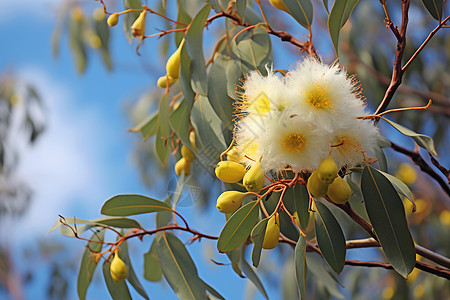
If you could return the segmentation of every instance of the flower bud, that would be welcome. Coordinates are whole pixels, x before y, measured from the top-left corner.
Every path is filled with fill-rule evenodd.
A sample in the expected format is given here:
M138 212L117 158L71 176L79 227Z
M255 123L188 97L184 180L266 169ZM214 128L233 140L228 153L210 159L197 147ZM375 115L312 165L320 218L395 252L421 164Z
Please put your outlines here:
M312 173L308 180L307 184L307 188L310 194L315 197L320 197L324 196L327 192L328 188L328 185L324 183L319 179L318 175L317 170L316 171Z
M135 21L132 25L131 27L132 31L132 35L136 38L138 38L142 37L145 33L145 22L146 10L143 10Z
M228 183L235 183L239 181L243 178L246 173L246 169L240 164L235 162L225 161L220 161L215 169L215 173L218 178L222 181Z
M328 184L328 185L332 183L336 177L338 172L338 168L336 164L332 158L330 154L326 159L321 162L317 170L317 173L319 178L323 183Z
M262 248L267 249L271 249L275 248L278 243L279 239L280 231L279 218L279 214L277 213L271 217L270 218L267 224L264 238Z
M195 159L195 155L194 154L189 148L184 145L181 148L181 153L183 158L185 158L187 162L191 162Z
M259 193L264 186L265 184L265 178L264 173L262 170L260 162L258 161L247 171L243 179L243 183L247 190L252 192Z
M195 153L196 152L197 152L196 142L195 133L194 131L191 131L189 135L189 139L193 147Z
M287 7L283 1L284 0L269 0L271 4L271 5L280 10L282 10L288 13L290 13L289 9Z
M119 20L119 15L116 13L114 13L110 15L107 20L107 24L111 27L113 27L117 25Z
M337 204L344 204L350 199L351 195L351 189L347 182L342 178L339 175L334 181L333 183L328 186L328 190L327 194L331 201L332 201Z
M243 200L247 194L245 193L240 192L236 191L225 191L218 197L216 206L218 210L222 213L230 214L237 210L241 205Z
M157 85L162 88L166 88L168 82L169 87L173 85L177 80L177 78L175 78L169 75L170 76L164 76L160 77L157 81Z
M126 279L127 277L127 269L126 265L120 258L117 252L115 254L110 266L110 273L113 280L118 281L122 281Z
M166 67L167 74L172 77L177 78L179 77L180 65L180 60L181 50L184 44L185 39L183 39L180 44L178 48L170 57L167 62Z
M190 164L192 164L183 157L176 163L174 168L175 170L176 175L180 176L183 171L184 171L185 176L189 175L190 173Z
M230 149L227 154L227 160L230 161L239 162L239 154L238 150L234 147Z

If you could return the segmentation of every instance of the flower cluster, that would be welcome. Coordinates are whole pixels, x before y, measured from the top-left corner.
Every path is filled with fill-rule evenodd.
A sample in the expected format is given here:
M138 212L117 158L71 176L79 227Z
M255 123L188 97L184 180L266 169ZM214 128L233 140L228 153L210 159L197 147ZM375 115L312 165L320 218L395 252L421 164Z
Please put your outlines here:
M323 160L330 154L339 167L355 165L363 160L365 151L370 151L376 144L378 131L372 121L359 118L368 115L356 80L351 77L336 64L329 66L311 58L298 63L297 68L288 72L285 77L275 74L272 70L268 70L268 76L263 76L257 71L250 72L242 88L244 92L236 108L235 138L241 163L250 166L261 159L261 166L265 173L271 170L278 171L289 168L296 172L316 169Z

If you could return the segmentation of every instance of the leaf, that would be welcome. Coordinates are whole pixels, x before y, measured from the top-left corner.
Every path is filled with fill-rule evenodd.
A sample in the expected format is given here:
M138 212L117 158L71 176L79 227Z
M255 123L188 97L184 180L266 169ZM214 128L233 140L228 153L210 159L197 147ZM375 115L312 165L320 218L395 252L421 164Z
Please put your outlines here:
M225 298L212 287L205 282L204 280L200 279L204 285L206 290L212 295L216 298L221 300L225 300Z
M211 6L216 13L221 13L222 11L220 4L218 0L209 0Z
M257 220L259 211L259 201L253 201L248 203L235 212L230 218L225 225L221 232L218 240L217 247L220 252L227 252L235 249L247 239L249 235Z
M148 252L144 254L144 278L149 281L154 282L158 282L162 280L162 275L161 264L158 256L156 240L153 240L153 241L150 248Z
M107 286L109 292L113 300L121 300L132 299L127 285L125 280L119 282L112 279L110 272L110 262L105 260L102 267L104 279Z
M325 267L319 255L314 253L306 253L306 261L309 271L314 275L316 280L321 282L332 296L343 299L344 297L340 292L337 286L338 282L336 278Z
M382 118L401 133L407 136L408 136L412 137L417 144L421 147L427 150L428 152L437 157L437 154L434 145L433 139L430 137L426 135L416 133L413 131L403 126L385 118Z
M227 256L232 264L232 268L233 270L239 277L244 278L246 277L242 274L242 271L240 267L241 253L243 251L243 247L242 245L236 249L233 250L226 253Z
M325 205L318 201L314 201L317 209L315 216L315 229L318 245L324 257L328 263L337 273L341 272L345 264L346 246L345 238L339 224L329 209Z
M101 214L112 216L126 216L133 215L156 212L167 210L171 210L171 208L164 202L155 199L140 195L117 195L106 201L101 210Z
M328 0L323 0L323 3L325 8L327 12L327 14L331 13L329 11L328 4Z
M103 17L103 19L99 21L95 21L95 30L96 34L100 37L101 45L98 49L102 58L104 64L108 71L112 71L112 63L109 49L110 29L110 28L107 23L107 19Z
M413 205L415 206L413 197L411 191L407 185L402 181L396 177L382 171L378 171L382 174L392 183L397 192L398 193L412 202Z
M190 113L192 107L188 107L185 101L183 100L175 111L172 112L169 117L169 121L172 128L180 139L183 145L187 146L191 151L195 152L189 138L190 128Z
M192 88L191 83L191 60L188 54L186 46L183 46L180 53L180 78L179 76L181 90L182 90L185 101L188 106L192 106L195 98L195 94Z
M149 298L145 290L139 280L132 266L131 261L129 256L128 247L127 241L124 241L120 246L120 256L124 262L127 266L128 272L127 280L133 287L143 298L148 300Z
M225 127L232 129L233 127L233 99L228 96L227 79L227 68L230 62L231 57L216 53L213 63L208 75L208 99L212 107L216 113L222 121Z
M297 185L293 188L294 198L295 208L297 212L299 218L300 228L305 231L307 227L309 222L309 194L305 185Z
M205 287L202 281L198 276L197 269L191 257L183 244L173 233L164 231L156 233L155 237L157 244L158 255L160 260L164 262L161 267L164 276L173 290L180 299L190 299L194 300L201 299L207 299Z
M373 149L378 162L379 167L381 171L387 172L388 169L387 160L382 148L377 145Z
M92 280L96 267L98 263L93 259L92 252L97 253L101 252L102 248L102 244L98 242L103 242L105 231L103 229L93 234L90 239L91 240L84 251L81 260L77 283L77 291L79 299L84 300L86 297L87 290Z
M123 228L142 228L140 224L135 220L126 218L116 217L102 217L97 219L91 220L86 220L70 217L60 217L51 228L48 233L52 232L61 226L61 228L68 228L71 233L73 237L73 231L62 223L63 222L69 225L82 224L89 225L86 230L95 226L104 225L112 227ZM81 233L82 231L78 226L76 229L77 233Z
M422 0L422 2L433 18L434 18L440 22L441 22L442 18L442 13L444 0Z
M129 131L135 132L139 132L140 131L144 139L145 140L152 136L156 134L158 127L158 115L157 113L152 116L150 116L130 130Z
M257 275L254 269L245 261L244 257L241 257L241 263L240 265L242 270L247 277L256 287L261 294L267 299L269 299L266 291L261 281Z
M366 166L363 171L361 181L361 187L365 202L366 209L374 230L378 238L382 248L388 260L399 274L405 277L413 270L416 261L415 256L415 247L408 227L402 202L395 189L388 179L375 169L370 166Z
M206 96L207 94L207 79L205 61L203 51L203 43L202 34L205 23L211 9L211 7L208 2L197 14L193 19L187 32L185 36L186 46L187 52L191 60L190 70L191 72L191 83L193 91L201 95Z
M295 271L297 281L297 285L301 295L301 299L306 299L306 276L307 272L306 257L306 238L302 235L300 235L299 239L295 248Z
M129 43L131 44L134 38L132 34L131 27L134 22L140 14L139 11L133 11L127 13L123 15L124 20L123 21L124 31ZM126 9L138 9L142 8L142 5L141 0L124 0L123 2L125 10Z
M299 295L299 289L298 289L295 271L295 262L293 254L285 260L281 279L282 299L296 300L300 300Z
M72 19L69 26L69 42L71 50L74 56L76 67L78 74L83 74L85 71L87 63L87 52L85 43L83 38L84 26L84 19L78 20Z
M168 141L170 134L169 114L169 110L168 95L164 94L160 101L158 117L158 128L156 136L155 145L157 155L160 160L160 162L164 164L167 159L169 155L170 149L168 145Z
M156 227L158 228L169 225L171 223L173 215L172 211L168 210L164 210L166 211L161 211L156 213ZM166 203L170 208L171 206L171 197L169 197L163 201Z
M333 44L337 57L338 55L338 45L340 29L344 26L357 3L358 3L358 0L335 0L334 4L328 18L328 25L329 31Z
M285 236L290 239L294 240L298 240L299 234L297 227L293 224L292 220L288 214L284 211L279 210L280 228L280 232ZM276 193L275 192L263 203L266 208L268 213L272 214L279 201L281 193L280 192ZM283 200L288 206L292 197L295 197L292 189L287 191ZM294 209L291 209L291 207L287 207L292 215ZM295 206L294 201L292 201L292 206Z
M254 245L252 253L252 260L254 267L258 267L260 259L261 252L262 250L262 246L264 239L266 228L269 218L264 218L266 219L261 220L253 229L250 236L252 241L253 241Z
M298 23L308 29L310 30L313 19L313 8L312 4L310 0L282 0L285 4L288 9L291 13L292 16L296 19Z
M177 0L177 5L178 11L177 22L184 24L190 24L192 20L191 16L188 13L185 6L187 6L188 2L184 0ZM180 32L175 32L175 41L178 48L181 42L184 37L184 32L182 31L178 31ZM185 26L178 24L176 24L176 28L178 29L180 28L184 28Z
M238 13L241 18L242 23L246 22L245 21L245 13L247 4L247 0L236 0L236 5L237 11Z

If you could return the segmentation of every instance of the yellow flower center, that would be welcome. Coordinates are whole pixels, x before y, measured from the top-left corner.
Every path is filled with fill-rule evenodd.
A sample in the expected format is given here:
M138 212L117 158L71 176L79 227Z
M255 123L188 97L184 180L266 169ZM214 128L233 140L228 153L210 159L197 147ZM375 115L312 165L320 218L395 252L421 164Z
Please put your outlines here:
M283 136L281 143L282 145L287 151L295 153L299 153L303 151L306 145L306 140L304 136L302 134L294 132L291 132Z
M267 96L263 93L262 93L258 95L251 104L251 109L262 115L268 113L270 109L270 102Z
M343 135L335 138L335 145L331 146L336 148L341 158L343 158L351 162L355 162L359 161L363 159L363 153L362 155L363 150L359 140L351 136L347 135Z
M312 106L318 109L329 109L333 107L334 106L327 92L327 88L320 85L314 85L309 91L305 92L306 98L306 102Z

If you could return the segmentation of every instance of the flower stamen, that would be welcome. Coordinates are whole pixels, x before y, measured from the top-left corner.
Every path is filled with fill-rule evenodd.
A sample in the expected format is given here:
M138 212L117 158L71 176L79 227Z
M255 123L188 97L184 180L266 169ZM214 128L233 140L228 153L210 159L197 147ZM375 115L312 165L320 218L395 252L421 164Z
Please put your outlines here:
M288 151L290 152L297 153L301 153L304 149L306 145L306 140L304 136L302 134L294 132L290 132L283 137L281 142L283 147Z

